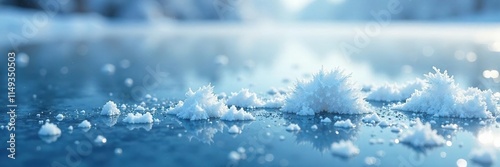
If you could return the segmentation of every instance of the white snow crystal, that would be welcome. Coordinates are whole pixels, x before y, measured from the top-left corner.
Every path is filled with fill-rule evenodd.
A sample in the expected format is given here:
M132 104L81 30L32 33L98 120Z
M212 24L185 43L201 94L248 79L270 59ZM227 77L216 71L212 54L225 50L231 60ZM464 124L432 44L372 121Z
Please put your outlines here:
M56 118L58 121L62 121L64 119L64 115L60 114L59 113L56 117Z
M348 120L342 121L342 120L335 122L334 126L336 127L347 128L353 128L357 126L353 124L350 119L346 119Z
M302 129L296 124L291 124L285 129L288 131L299 131Z
M381 121L380 117L375 113L367 115L361 119L363 120L361 121L368 123L376 123Z
M425 76L425 81L426 83L422 89L414 92L409 99L408 98L404 104L396 105L392 108L400 110L427 113L436 116L448 117L471 118L491 118L496 115L500 114L499 100L495 98L491 90L482 91L476 88L470 88L466 90L461 89L454 81L453 77L448 76L447 70L443 73L438 69L434 67L435 73L430 73Z
M394 101L402 101L408 99L415 91L416 90L421 90L424 84L423 80L417 78L416 81L409 82L402 84L386 84L380 87L376 88L366 97L367 100L378 101L385 101L389 102Z
M43 125L42 126L38 132L39 135L48 136L57 136L61 134L61 130L57 127L58 126L52 123L46 123Z
M120 114L120 110L118 109L116 104L112 101L108 101L102 108L100 115L106 115L110 116L114 115L118 115Z
M259 107L263 107L265 103L264 102L262 99L258 98L256 93L250 92L249 89L242 88L239 92L235 93L231 93L231 96L229 96L226 102L226 104L230 106L232 105L240 107L250 108Z
M233 134L237 134L241 133L241 129L239 128L235 125L234 125L230 127L228 131L229 133Z
M238 110L235 106L231 106L227 112L221 117L221 120L232 121L240 121L251 120L255 120L255 117L251 114L243 110L245 109L241 108Z
M404 132L399 140L403 143L409 144L415 147L430 147L437 146L441 145L445 143L445 139L441 136L438 135L436 131L431 129L431 127L429 123L424 124L419 120L421 119L417 118L416 123L413 127L413 128L405 132Z
M495 162L496 160L496 154L494 150L486 149L487 148L483 148L479 149L476 149L472 150L470 154L471 158L472 161L482 165L489 166Z
M340 156L345 158L349 158L358 155L360 151L351 141L347 140L348 141L342 140L340 141L331 145L331 150L334 155Z
M330 119L327 117L322 120L320 121L323 123L331 123L332 122L331 119Z
M284 94L275 94L270 98L266 100L265 101L264 108L281 108L285 103L286 99L286 95Z
M78 126L80 128L91 128L91 123L89 121L85 120L81 122Z
M186 94L186 98L183 102L179 102L175 107L168 110L167 113L170 114L174 114L178 117L183 119L198 120L212 118L217 118L221 117L225 113L226 113L228 109L224 102L218 100L218 98L214 95L213 91L213 87L211 85L207 85L200 88L195 92L190 89Z
M314 75L312 79L307 81L298 81L295 86L291 94L287 97L284 105L281 109L283 112L296 113L299 115L313 115L316 113L322 112L346 114L358 114L371 112L369 105L363 98L361 95L361 88L359 88L350 80L350 75L344 74L344 72L338 69L331 71L326 71L322 70L318 73Z
M126 117L123 120L123 122L134 124L139 123L153 123L153 116L148 112L144 113L146 114L136 113L135 115L132 113L128 113Z

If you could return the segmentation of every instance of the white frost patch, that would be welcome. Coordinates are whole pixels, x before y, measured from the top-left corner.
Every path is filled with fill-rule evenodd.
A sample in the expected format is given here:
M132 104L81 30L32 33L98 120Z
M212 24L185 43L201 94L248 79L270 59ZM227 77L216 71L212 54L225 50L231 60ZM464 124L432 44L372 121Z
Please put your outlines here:
M58 126L52 123L46 123L43 125L42 126L38 132L39 135L48 136L57 136L61 134L61 130L57 127Z
M211 85L207 85L200 88L195 92L190 89L186 94L186 98L183 102L179 102L174 108L170 108L167 112L169 114L174 114L178 117L182 119L198 120L212 118L217 118L221 117L225 113L226 113L228 109L224 102L218 100L218 98L214 95L213 91L213 87Z
M375 113L367 115L362 118L362 121L366 123L377 123L381 121L380 117Z
M299 115L312 115L324 111L329 113L352 114L359 114L372 112L367 102L363 100L361 93L361 88L358 88L352 80L351 82L350 75L345 74L342 70L337 69L332 71L325 71L322 69L319 73L315 74L311 80L303 81L298 81L290 95L286 99L285 103L281 110L285 112L296 113Z
M287 126L286 130L289 131L299 131L302 129L296 124L289 124L291 125Z
M327 117L322 120L320 121L323 123L331 123L332 122L330 118Z
M233 105L235 106L249 108L262 107L266 104L265 103L262 99L258 98L256 93L250 92L249 89L242 88L239 92L235 93L231 93L231 97L230 95L225 103L229 106Z
M118 115L120 114L120 110L118 109L116 104L112 101L108 101L102 108L100 115L106 115L110 116L114 115Z
M354 128L357 126L353 124L350 119L346 119L348 120L342 121L342 120L335 122L334 126L336 127L347 128Z
M144 114L136 113L135 115L132 113L128 113L126 118L123 119L123 122L134 124L139 123L153 123L153 116L148 112L147 112Z
M265 100L264 108L282 108L280 107L284 106L286 99L286 95L284 94L274 94L274 95L269 98L270 99Z
M135 110L136 111L142 111L140 112L147 110L142 106L140 105L136 107Z
M81 122L78 126L80 128L91 128L91 123L89 121L85 120Z
M409 144L415 147L428 147L439 146L445 143L445 139L441 136L437 135L436 131L431 129L431 125L428 123L424 124L419 120L421 119L417 118L416 123L413 127L413 128L408 130L404 132L399 140L403 143Z
M235 125L234 125L230 127L228 131L230 134L238 134L242 132L240 128L239 128Z
M221 120L232 121L242 121L251 120L255 120L255 117L249 113L243 110L245 109L241 108L238 110L235 106L231 106L227 112L221 117Z
M409 82L402 84L389 84L389 83L382 86L376 88L371 92L369 94L366 98L367 100L378 101L384 101L388 102L395 101L403 101L411 97L412 93L414 93L416 89L417 90L421 90L425 82L424 81L420 79L416 79L416 81Z
M444 129L457 130L458 129L458 125L456 124L449 124L445 125L440 126Z
M318 126L316 125L312 125L311 128L313 130L317 130L318 128Z
M472 161L482 165L489 166L495 162L496 160L496 154L494 150L486 149L487 148L483 148L479 149L476 149L472 151L471 150L470 156Z
M341 156L341 157L348 158L358 155L360 151L351 141L347 140L347 141L342 140L337 143L333 143L331 146L331 150L334 155Z
M107 140L104 136L100 135L99 135L94 139L94 143L96 143L98 145L102 145L106 143L107 141Z
M425 76L425 81L426 83L422 89L414 92L409 99L407 99L405 104L396 105L392 108L406 111L421 112L437 116L448 117L471 118L491 118L496 115L500 115L500 109L499 100L494 96L491 90L482 91L476 88L469 88L466 90L461 89L454 81L453 77L448 76L447 70L441 73L440 70L434 67L435 73L430 73Z

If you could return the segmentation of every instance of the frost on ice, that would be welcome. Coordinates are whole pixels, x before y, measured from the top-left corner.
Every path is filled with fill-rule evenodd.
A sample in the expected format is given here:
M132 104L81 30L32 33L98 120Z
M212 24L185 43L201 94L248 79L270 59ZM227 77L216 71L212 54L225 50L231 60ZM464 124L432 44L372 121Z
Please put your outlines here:
M442 145L445 143L445 139L441 136L438 135L436 130L431 129L431 125L428 123L424 124L421 122L419 118L417 118L415 124L412 129L408 129L410 130L404 132L399 140L403 143L408 144L414 147L433 147Z
M221 120L232 121L242 121L251 120L255 120L255 118L254 116L247 112L242 108L241 108L238 110L235 106L231 106L227 112L221 117Z
M362 118L362 121L366 123L377 123L381 121L380 117L375 113L367 115L366 116Z
M223 114L227 112L228 108L222 101L218 100L217 96L213 92L213 86L209 85L200 88L194 92L190 89L186 94L186 98L183 102L179 102L174 108L170 108L167 112L169 114L173 114L182 119L198 120L212 118L220 118Z
M421 90L424 84L424 81L420 79L415 80L417 81L408 82L403 84L389 84L389 83L376 88L372 91L370 92L366 98L367 100L376 101L383 101L390 102L399 101L403 101L411 97L412 93L414 93L416 89L417 90Z
M116 104L112 101L108 101L102 108L100 115L107 115L109 116L118 115L120 114L120 110L118 109Z
M228 131L228 133L233 134L237 134L241 133L241 129L239 128L235 125L234 125L230 127Z
M262 107L266 104L265 103L262 99L258 98L256 93L250 92L249 89L241 89L239 92L235 93L231 93L231 96L229 96L226 102L226 104L230 106L233 105L238 107L251 108Z
M500 114L500 107L498 104L499 100L495 98L491 90L482 91L476 88L461 89L455 82L453 78L448 75L447 71L442 72L438 69L434 67L435 73L430 73L425 76L425 81L426 83L422 90L418 90L412 94L410 98L406 100L406 103L394 106L394 109L417 112L422 112L436 116L448 117L471 118L491 118L496 115Z
M345 158L349 158L358 155L360 151L351 141L347 140L348 141L342 140L340 141L332 144L331 147L332 154Z
M61 131L55 124L46 122L43 126L42 124L42 126L38 132L39 135L50 136L56 136L61 134Z
M291 125L287 126L286 130L289 131L300 131L301 129L298 124L289 124Z
M136 113L135 115L132 113L128 113L126 117L123 120L123 122L134 124L139 123L153 123L153 116L148 112L147 112L144 114Z
M359 114L372 112L369 108L369 104L365 101L361 95L361 88L357 88L354 83L350 79L350 75L345 74L342 70L337 69L332 71L326 71L322 70L313 76L312 80L298 82L291 93L287 98L284 105L281 110L285 112L294 113L298 115L313 115L320 112L347 114Z

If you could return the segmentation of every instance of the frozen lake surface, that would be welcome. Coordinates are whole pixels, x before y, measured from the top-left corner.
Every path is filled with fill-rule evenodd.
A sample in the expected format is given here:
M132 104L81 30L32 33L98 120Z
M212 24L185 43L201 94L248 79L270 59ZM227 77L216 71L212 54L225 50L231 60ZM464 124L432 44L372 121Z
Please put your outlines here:
M194 121L184 120L161 112L161 107L167 108L183 98L189 87L195 89L209 83L215 86L215 93L229 94L246 87L264 97L269 97L270 89L284 90L293 85L296 79L310 78L312 74L322 68L343 67L368 93L371 87L386 83L410 81L432 71L432 65L447 71L464 89L469 86L500 91L500 77L493 78L486 74L493 70L499 70L500 54L500 36L495 25L476 26L464 24L438 25L413 23L401 24L383 28L379 35L370 36L364 46L356 46L358 50L348 55L338 46L343 43L354 45L357 34L355 28L364 28L364 24L319 25L311 26L252 26L246 28L235 25L181 25L172 27L152 28L147 33L139 27L102 33L65 34L53 37L48 40L33 39L30 43L19 48L29 57L29 61L19 62L17 83L18 113L16 129L17 151L18 155L15 161L0 161L0 166L49 166L59 163L65 166L77 165L82 166L293 166L392 166L459 166L465 162L469 166L480 166L471 160L471 150L486 147L495 149L496 160L492 166L499 166L500 134L499 119L474 119L440 118L419 114L390 110L390 103L370 102L382 119L397 125L386 127L361 121L365 115L322 114L314 116L300 116L284 113L276 109L261 109L247 110L255 117L255 121L224 121L217 119ZM417 116L424 122L430 122L433 129L447 141L445 145L429 148L416 148L398 141L399 135L408 130ZM141 102L153 113L154 123L146 124L130 124L122 121L128 113L132 113ZM343 140L350 141L359 148L359 154L348 158L332 154L331 145ZM40 137L37 133L48 118L63 131L59 137ZM101 107L109 100L114 100L119 108L125 103L127 109L121 109L121 115L112 117L100 116ZM333 126L336 121L350 119L356 126L352 128L342 128ZM92 125L90 129L77 128L83 120L88 120ZM297 124L301 131L286 131L289 124ZM240 129L242 133L228 133L233 124ZM6 113L1 115L0 123L5 125L8 120ZM332 119L331 123L322 122L320 116ZM3 43L0 48L3 54L8 52L4 46L10 45ZM65 117L60 122L55 118L60 113ZM0 140L7 141L7 136L0 136ZM458 128L443 125L456 124ZM2 149L8 145L3 141Z

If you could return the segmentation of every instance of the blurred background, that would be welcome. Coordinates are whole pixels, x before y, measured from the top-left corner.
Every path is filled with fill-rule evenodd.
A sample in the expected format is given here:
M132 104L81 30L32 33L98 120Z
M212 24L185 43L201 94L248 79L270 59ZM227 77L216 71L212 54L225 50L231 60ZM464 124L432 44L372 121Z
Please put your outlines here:
M410 81L432 71L433 66L450 72L463 88L471 86L500 91L499 63L500 59L500 1L493 0L300 0L111 0L106 1L96 0L0 0L0 33L2 37L0 44L0 53L14 52L18 53L19 92L25 96L46 99L43 106L50 106L49 99L65 99L69 97L94 99L118 98L139 102L145 94L153 94L160 98L181 99L188 88L194 88L212 83L215 87L216 92L227 93L247 88L262 94L285 89L298 79L307 79L321 68L331 69L339 67L345 70L368 91L373 87L383 84ZM160 73L162 77L154 77L153 72ZM6 73L0 73L5 79ZM90 103L79 100L82 104Z

